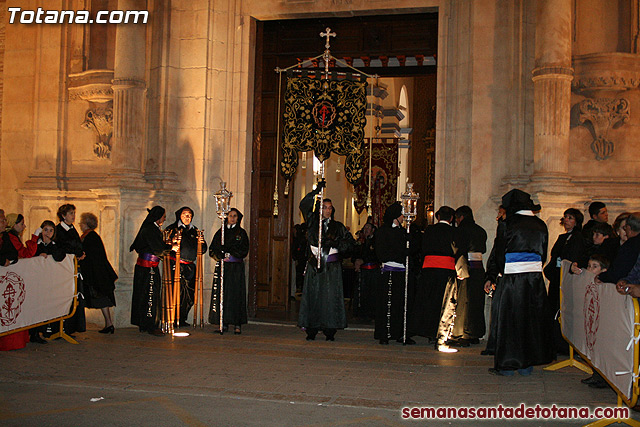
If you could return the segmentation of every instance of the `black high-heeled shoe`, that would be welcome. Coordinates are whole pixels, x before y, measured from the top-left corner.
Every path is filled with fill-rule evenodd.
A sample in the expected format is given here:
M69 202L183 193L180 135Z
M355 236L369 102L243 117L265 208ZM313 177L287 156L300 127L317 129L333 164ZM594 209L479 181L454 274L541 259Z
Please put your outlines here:
M106 334L114 334L115 329L113 325L106 327L98 331L99 333Z
M234 334L236 335L240 335L241 333L241 326L235 326L234 330Z

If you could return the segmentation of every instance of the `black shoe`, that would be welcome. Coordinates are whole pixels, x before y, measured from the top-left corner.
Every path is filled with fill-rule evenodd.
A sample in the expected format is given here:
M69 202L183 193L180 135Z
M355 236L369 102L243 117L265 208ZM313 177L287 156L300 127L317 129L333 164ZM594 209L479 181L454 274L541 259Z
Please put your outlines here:
M332 335L327 335L326 337L326 341L335 341L335 337Z
M225 324L223 327L222 332L227 332L229 328L228 325L229 324Z
M106 327L101 330L97 331L100 333L105 334L114 334L115 329L113 325Z
M189 327L192 325L190 324L186 321L180 321L179 327L181 328L184 327Z
M236 335L240 335L241 333L241 326L237 325L239 326L235 326L234 330L234 334Z
M312 341L315 340L316 336L316 334L315 333L311 333L307 332L306 340L308 341Z
M412 339L408 337L407 336L406 341L403 342L403 340L401 338L396 340L396 342L401 343L404 345L414 345L416 344L415 340Z
M597 382L598 381L592 374L592 376L581 380L581 383L589 385L590 384Z
M491 350L486 349L482 351L479 353L482 355L495 355L495 352Z
M30 342L35 343L43 344L47 344L47 341L41 337L40 336L39 334L35 334L30 337Z
M151 330L148 332L150 335L157 336L163 336L165 335L160 328L156 328L156 329Z
M389 344L389 340L387 339L380 339L379 342L381 345L387 345Z

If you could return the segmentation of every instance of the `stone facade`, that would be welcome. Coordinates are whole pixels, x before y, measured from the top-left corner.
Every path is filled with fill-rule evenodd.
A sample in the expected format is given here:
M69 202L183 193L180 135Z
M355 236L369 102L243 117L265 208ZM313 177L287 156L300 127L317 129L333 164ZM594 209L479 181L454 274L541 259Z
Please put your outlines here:
M617 9L605 1L540 0L536 1L456 0L114 0L101 2L113 9L151 11L148 25L118 25L106 30L102 51L83 25L7 24L6 9L13 6L26 8L24 1L2 1L3 31L0 156L0 189L5 212L24 212L29 229L35 229L43 219L54 219L58 204L74 202L79 212L92 211L99 215L99 231L119 277L116 296L118 326L127 324L135 256L128 249L147 208L157 203L167 207L169 222L180 205L194 208L196 225L205 229L208 240L218 226L212 196L223 180L234 194L233 204L248 215L251 198L251 161L256 20L384 14L439 12L435 206L470 204L478 220L492 235L495 211L501 194L516 186L532 192L543 205L542 217L549 223L552 242L560 231L557 221L566 207L585 208L594 198L607 203L613 216L625 210L640 210L639 181L640 117L638 34L638 0L619 0ZM84 1L30 1L29 9L86 8ZM210 287L212 266L207 262L205 283Z

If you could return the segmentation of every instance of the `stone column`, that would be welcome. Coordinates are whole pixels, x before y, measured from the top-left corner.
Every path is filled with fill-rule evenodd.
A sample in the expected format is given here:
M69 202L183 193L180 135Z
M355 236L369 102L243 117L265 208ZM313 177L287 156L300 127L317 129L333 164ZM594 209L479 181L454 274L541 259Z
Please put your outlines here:
M548 190L553 187L565 185L568 180L571 81L574 75L571 66L571 0L538 0L536 14L535 67L533 71L534 93L534 170L532 181L539 183L542 189Z
M146 56L146 24L118 24L116 31L115 58L113 86L114 99L113 104L113 146L112 150L113 172L117 177L142 178L142 158L144 152L145 126L146 119L145 108L146 84L145 80ZM123 11L130 10L147 10L146 0L118 0L118 9Z

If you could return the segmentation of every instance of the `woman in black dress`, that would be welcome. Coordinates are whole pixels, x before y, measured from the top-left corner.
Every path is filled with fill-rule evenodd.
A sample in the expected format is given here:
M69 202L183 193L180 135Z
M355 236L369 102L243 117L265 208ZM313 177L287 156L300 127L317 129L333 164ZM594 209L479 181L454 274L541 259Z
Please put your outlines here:
M560 235L551 249L549 262L544 269L544 274L549 281L548 298L551 318L553 326L553 330L554 344L556 352L562 354L568 354L569 350L569 346L562 336L559 322L556 319L556 314L560 308L560 269L562 260L566 259L572 262L576 262L580 260L586 250L582 232L583 215L578 209L570 208L564 211L563 217L560 222L566 232Z
M98 332L106 334L109 333L114 334L114 327L109 307L113 307L116 305L114 296L115 282L118 277L108 260L105 248L101 238L95 231L98 224L98 219L93 213L82 213L80 221L80 227L83 233L81 237L83 250L86 256L80 263L82 270L84 283L86 303L86 307L91 308L101 309L105 322L105 327Z
M57 214L60 222L56 227L54 241L65 253L75 255L79 263L85 256L82 246L82 242L79 234L74 225L76 214L76 207L72 204L65 204L59 207ZM81 276L81 268L79 265L78 270L79 274L77 280L78 304L74 315L70 318L64 321L64 328L66 333L70 335L76 332L86 332L86 321L84 309L85 307L83 283Z
M241 325L247 323L247 312L244 258L249 254L249 241L246 231L241 227L242 213L236 209L232 207L225 221L224 245L221 244L221 230L217 231L210 245L209 254L216 262L216 270L214 276L211 304L211 309L209 313L209 323L220 325L220 275L221 259L224 263L224 271L223 290L224 298L222 310L223 314L223 331L227 330L229 324L235 325L234 334L241 334Z

